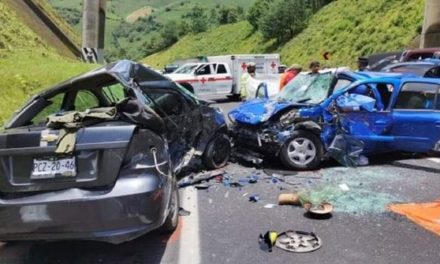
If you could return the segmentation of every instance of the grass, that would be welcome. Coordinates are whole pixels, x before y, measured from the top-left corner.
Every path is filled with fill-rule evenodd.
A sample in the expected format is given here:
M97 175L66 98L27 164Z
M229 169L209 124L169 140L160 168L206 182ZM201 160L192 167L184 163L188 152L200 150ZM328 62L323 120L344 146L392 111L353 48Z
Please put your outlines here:
M193 35L189 35L184 37L176 44L170 48L162 52L157 53L145 59L142 61L154 67L161 67L177 59L189 58L191 57L209 55L216 55L248 53L257 53L264 52L270 48L271 42L264 42L258 33L254 33L250 24L244 21L235 24L222 26L204 33Z
M365 55L387 51L393 51L403 49L409 45L412 39L418 35L417 31L423 23L424 0L373 0L369 1L355 0L338 0L320 10L309 22L309 27L288 43L281 50L282 59L287 63L300 63L306 66L310 60L315 59L322 60L324 52L332 53L331 60L325 63L331 66L344 65L354 66L356 58L361 55Z
M338 0L326 6L311 18L308 27L300 34L284 45L277 47L263 42L259 34L254 34L246 22L220 27L205 33L185 37L169 49L147 57L144 61L149 64L160 67L177 59L201 55L217 55L229 53L254 52L280 52L283 63L288 64L299 63L306 67L312 59L323 60L324 52L330 52L332 58L324 63L329 66L337 66L344 65L354 67L357 56L372 54L378 52L399 50L407 47L416 36L423 22L424 0L373 0L369 1L355 0Z
M14 111L18 109L24 102L37 92L65 79L96 67L96 65L84 64L73 60L67 59L59 55L43 41L32 31L23 24L17 17L7 6L0 2L0 36L0 88L3 95L0 101L0 126L4 124Z

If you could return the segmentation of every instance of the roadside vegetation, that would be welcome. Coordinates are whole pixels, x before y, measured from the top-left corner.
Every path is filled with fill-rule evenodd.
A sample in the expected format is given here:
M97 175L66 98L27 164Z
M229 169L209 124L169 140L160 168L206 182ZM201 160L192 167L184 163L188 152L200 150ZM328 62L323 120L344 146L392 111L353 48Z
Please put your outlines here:
M59 55L53 50L19 20L13 11L9 9L6 5L0 2L0 36L0 86L4 95L0 101L0 126L4 125L5 121L11 117L12 113L16 110L29 98L37 92L65 79L96 67L96 65L85 64L75 61L67 59Z
M420 33L423 20L424 0L373 0L369 1L353 0L318 1L315 6L309 6L308 10L300 11L305 13L296 15L305 17L304 24L294 22L290 24L292 28L281 26L295 20L294 16L290 18L280 16L277 22L274 13L283 11L288 17L290 9L283 9L290 0L275 0L278 4L266 4L273 1L257 1L247 14L248 22L241 22L212 29L206 33L198 34L190 34L184 37L171 47L144 59L146 63L159 67L178 59L197 56L258 52L274 52L281 53L282 62L288 64L299 63L305 66L313 59L323 60L323 54L329 52L331 59L323 63L329 66L355 66L357 56L366 55L380 52L400 50L409 46ZM271 25L277 25L277 32L265 32Z

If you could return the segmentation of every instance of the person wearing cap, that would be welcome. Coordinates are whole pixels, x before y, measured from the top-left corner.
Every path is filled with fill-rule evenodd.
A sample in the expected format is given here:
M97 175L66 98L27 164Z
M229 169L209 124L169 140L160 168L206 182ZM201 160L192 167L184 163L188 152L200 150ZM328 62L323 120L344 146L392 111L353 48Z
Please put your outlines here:
M369 63L368 58L364 57L359 57L357 61L358 69L358 71L362 72L363 71L367 71L368 69L368 65Z
M256 75L256 64L253 62L251 62L247 64L247 72L246 72L241 76L240 81L240 96L242 100L245 100L247 97L248 86L248 82L250 78L254 78Z
M297 64L294 64L286 70L284 74L281 77L279 88L280 91L292 80L302 71L302 66Z

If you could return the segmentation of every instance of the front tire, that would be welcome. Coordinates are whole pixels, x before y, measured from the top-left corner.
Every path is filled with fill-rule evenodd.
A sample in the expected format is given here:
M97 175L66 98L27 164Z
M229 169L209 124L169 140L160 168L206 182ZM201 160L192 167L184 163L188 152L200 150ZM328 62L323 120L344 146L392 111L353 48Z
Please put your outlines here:
M320 163L322 158L322 147L320 139L316 135L311 132L307 131L303 131L295 131L292 136L283 146L280 154L280 158L284 166L290 169L297 170L311 170L319 168Z
M231 151L231 143L229 138L225 133L221 133L215 135L208 144L202 157L202 161L204 166L208 169L212 170L217 169L224 167L227 163L229 159Z

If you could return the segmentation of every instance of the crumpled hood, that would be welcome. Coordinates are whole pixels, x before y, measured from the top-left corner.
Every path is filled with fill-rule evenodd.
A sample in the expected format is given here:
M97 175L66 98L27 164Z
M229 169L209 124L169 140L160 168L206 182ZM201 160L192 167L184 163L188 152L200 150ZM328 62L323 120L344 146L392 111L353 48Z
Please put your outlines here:
M267 99L256 99L244 103L239 106L231 111L228 115L232 118L237 122L246 124L255 125L265 122L280 111L295 104L291 102L285 101L278 102L278 101Z

